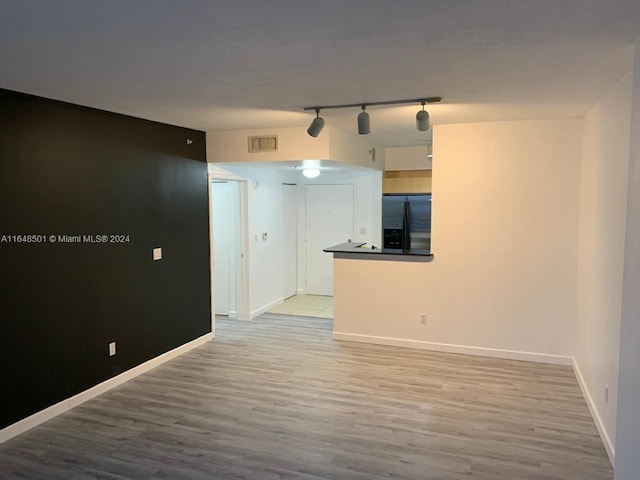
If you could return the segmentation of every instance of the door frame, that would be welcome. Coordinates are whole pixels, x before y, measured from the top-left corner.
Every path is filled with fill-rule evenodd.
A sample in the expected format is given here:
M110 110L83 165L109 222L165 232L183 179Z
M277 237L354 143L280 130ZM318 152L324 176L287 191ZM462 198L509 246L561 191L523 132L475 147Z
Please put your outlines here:
M211 317L211 324L212 332L215 338L215 307L214 284L214 236L212 194L212 184L215 180L222 181L230 181L237 182L239 187L239 199L238 197L240 218L238 223L240 228L238 251L240 256L238 264L239 266L237 274L238 282L237 295L238 293L237 303L238 309L236 318L239 320L250 320L249 293L248 222L248 183L246 179L232 175L226 175L218 173L209 173L207 182L208 190L209 212L210 251Z
M300 263L298 256L299 256L299 235L298 231L299 227L299 214L298 203L299 189L300 185L298 183L286 182L282 182L281 185L282 191L281 191L283 200L287 201L285 192L287 187L292 187L293 204L295 208L295 212L291 219L293 225L294 237L294 241L293 243L295 251L294 259L295 263L295 270L294 274L295 290L292 296L297 295L300 291L299 275ZM284 288L287 282L283 278L283 297L285 300L291 296L286 296L288 292ZM287 221L283 210L283 218ZM288 256L283 258L289 260Z

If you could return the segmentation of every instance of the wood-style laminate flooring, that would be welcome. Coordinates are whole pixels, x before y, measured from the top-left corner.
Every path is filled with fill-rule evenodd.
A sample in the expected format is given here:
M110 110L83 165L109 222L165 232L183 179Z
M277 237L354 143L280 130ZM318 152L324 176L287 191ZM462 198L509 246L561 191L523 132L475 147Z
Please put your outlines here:
M0 479L332 479L350 479L601 480L613 478L610 465L571 368L558 366L335 341L331 340L331 320L323 319L264 315L251 322L217 319L217 339L0 445Z

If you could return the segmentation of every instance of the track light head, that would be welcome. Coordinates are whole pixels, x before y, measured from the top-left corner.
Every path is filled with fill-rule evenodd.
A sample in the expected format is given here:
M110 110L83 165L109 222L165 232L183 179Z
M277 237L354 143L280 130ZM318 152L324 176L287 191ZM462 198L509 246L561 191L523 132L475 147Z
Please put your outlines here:
M308 134L313 137L317 137L324 127L325 123L324 119L319 116L320 109L316 109L316 116L311 123L307 130Z
M365 103L316 106L303 107L304 110L315 110L317 115L307 130L308 134L313 137L317 137L324 126L324 120L319 115L320 109L330 109L360 107L363 111L357 116L358 130L359 135L365 135L370 133L370 120L369 115L366 111L367 106L397 105L404 104L412 104L418 102L422 104L422 110L416 114L416 128L420 131L427 131L430 127L429 113L425 109L425 104L430 104L442 102L442 97L433 97L423 97L415 99L379 101Z
M430 127L430 121L429 114L424 108L426 102L422 100L422 110L418 111L416 115L416 126L417 130L422 131L427 131Z
M362 105L362 112L358 115L357 119L358 129L358 134L365 135L370 133L370 119L369 115L366 111L366 105Z

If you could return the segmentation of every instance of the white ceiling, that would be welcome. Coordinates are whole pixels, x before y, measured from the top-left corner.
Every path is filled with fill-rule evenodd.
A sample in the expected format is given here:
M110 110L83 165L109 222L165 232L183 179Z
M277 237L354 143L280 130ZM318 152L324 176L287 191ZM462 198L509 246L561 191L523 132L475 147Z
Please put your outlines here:
M598 98L630 69L632 43L640 34L640 0L211 0L0 0L0 87L7 88L188 127L209 130L307 125L314 114L301 111L304 106L443 96L443 103L429 108L433 123L443 123L583 115ZM414 116L419 106L370 107L372 139L381 145L394 146L424 144L425 133L416 132ZM354 132L357 109L323 111L327 123Z

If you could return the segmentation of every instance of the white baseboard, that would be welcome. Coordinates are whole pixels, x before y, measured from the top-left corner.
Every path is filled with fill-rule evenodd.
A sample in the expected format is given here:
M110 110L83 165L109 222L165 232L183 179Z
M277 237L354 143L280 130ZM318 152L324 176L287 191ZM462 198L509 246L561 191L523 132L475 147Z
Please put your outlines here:
M190 342L175 348L122 373L101 383L19 421L0 430L0 444L71 409L136 377L213 339L213 333L208 333Z
M339 332L333 331L333 339L340 340L394 346L434 351L509 359L531 361L541 363L546 363L564 365L573 365L573 357L557 355L489 348L439 343L404 339L364 335Z
M606 430L590 393L585 382L579 367L574 358L573 367L575 375L584 397L589 410L596 426L612 466L615 466L615 449Z
M284 302L284 298L280 297L274 301L259 308L251 312L250 320L251 319L253 319L262 314L282 303Z

